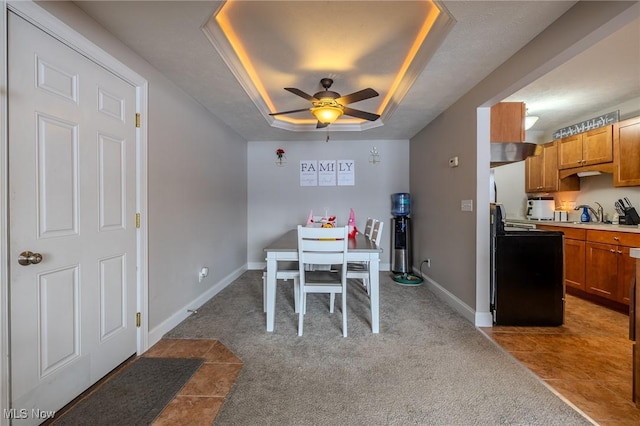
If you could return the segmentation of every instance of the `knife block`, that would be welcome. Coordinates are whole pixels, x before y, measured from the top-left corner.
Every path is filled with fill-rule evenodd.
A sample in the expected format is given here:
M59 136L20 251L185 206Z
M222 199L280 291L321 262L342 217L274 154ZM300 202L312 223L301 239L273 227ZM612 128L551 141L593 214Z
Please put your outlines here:
M624 208L624 211L625 215L619 217L620 224L633 225L639 225L640 223L640 217L637 212L635 208L631 207L629 208Z

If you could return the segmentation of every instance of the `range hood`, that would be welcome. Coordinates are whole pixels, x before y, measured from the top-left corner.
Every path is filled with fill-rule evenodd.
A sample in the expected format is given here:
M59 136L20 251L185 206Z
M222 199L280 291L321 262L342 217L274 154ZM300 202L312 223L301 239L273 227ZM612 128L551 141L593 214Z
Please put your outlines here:
M535 154L538 145L534 143L524 142L518 142L514 143L506 142L491 142L491 157L490 162L491 167L495 167L525 160L528 157Z

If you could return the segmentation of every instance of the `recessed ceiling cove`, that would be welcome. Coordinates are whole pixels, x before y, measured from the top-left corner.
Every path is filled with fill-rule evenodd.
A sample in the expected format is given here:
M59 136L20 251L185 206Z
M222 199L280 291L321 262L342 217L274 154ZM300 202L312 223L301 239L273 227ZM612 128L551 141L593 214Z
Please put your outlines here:
M442 5L432 1L248 1L230 0L223 3L202 27L204 32L251 99L271 126L292 131L316 131L317 120L306 108L310 106L308 101L292 94L283 88L297 88L309 95L324 90L320 83L323 78L333 79L331 90L344 96L366 88L373 88L379 96L360 101L350 106L380 115L379 119L374 121L343 115L329 126L331 130L358 131L380 126L389 118L453 26L455 21ZM302 109L292 114L271 116L272 112Z

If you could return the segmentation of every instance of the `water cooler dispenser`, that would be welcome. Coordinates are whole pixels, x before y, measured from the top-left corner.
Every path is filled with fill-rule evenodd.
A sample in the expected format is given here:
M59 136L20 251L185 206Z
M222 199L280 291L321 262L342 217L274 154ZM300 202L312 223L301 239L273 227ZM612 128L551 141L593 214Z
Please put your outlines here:
M410 205L410 193L396 193L391 196L392 200L391 241L391 269L394 275L393 280L401 284L412 285L420 284L422 279L412 274L412 251L411 230Z

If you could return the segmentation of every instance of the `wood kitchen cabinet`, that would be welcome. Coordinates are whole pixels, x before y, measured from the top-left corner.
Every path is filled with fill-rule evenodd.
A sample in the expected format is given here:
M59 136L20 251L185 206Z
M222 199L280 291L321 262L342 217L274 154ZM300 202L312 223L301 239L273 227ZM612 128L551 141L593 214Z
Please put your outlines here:
M565 238L565 285L571 287L584 291L586 291L585 269L586 253L585 241L567 238Z
M629 247L640 247L640 234L593 230L587 230L586 253L586 292L629 305L629 291L635 265L634 259L629 256Z
M525 138L525 132L524 125L526 110L524 102L501 102L491 107L491 117L490 142L524 142Z
M618 187L625 186L640 186L640 116L613 124L613 131L614 161L614 171L613 176L614 182L614 186Z
M596 164L609 163L613 163L613 126L609 125L586 132L563 138L558 140L558 169L572 169Z
M635 269L635 260L629 256L630 247L640 247L640 234L636 233L596 230L580 228L546 225L537 225L538 229L564 232L565 282L566 288L571 288L615 302L619 304L629 305L629 292Z
M585 244L586 230L573 228L543 225L538 225L537 228L547 230L564 232L564 264L565 286L575 288L586 292L585 277Z
M544 179L545 175L544 164L544 156L541 152L540 154L530 156L525 159L525 192L529 193L542 192L544 191Z
M622 300L627 306L630 302L630 294L635 273L635 266L636 264L635 259L630 256L630 247L622 247L622 265L619 265L619 271L622 275Z
M618 301L622 300L622 287L619 282L618 277L619 261L621 257L617 252L618 246L609 244L604 244L591 242L587 242L586 245L586 272L587 278L586 287L586 291L611 300Z
M525 192L529 193L542 192L569 191L580 190L580 182L578 176L570 176L561 180L559 174L557 161L558 157L558 141L553 141L539 146L543 148L539 155L531 156L525 159Z

